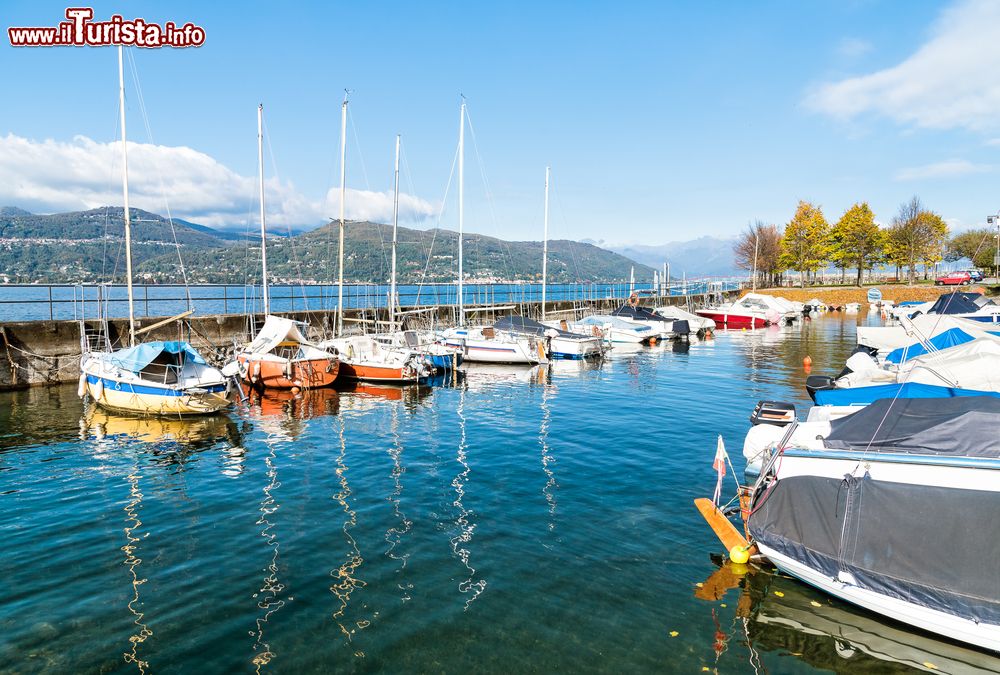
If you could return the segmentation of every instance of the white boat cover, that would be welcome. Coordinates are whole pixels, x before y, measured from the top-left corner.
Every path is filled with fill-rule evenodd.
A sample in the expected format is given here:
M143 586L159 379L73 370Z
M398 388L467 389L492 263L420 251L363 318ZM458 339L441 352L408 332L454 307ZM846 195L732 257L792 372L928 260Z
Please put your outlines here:
M898 371L890 371L879 369L848 373L836 381L836 387L846 388L894 383L915 383L986 392L1000 392L1000 340L992 337L979 338L966 343L908 361L901 364Z
M283 342L292 342L307 345L311 344L298 327L297 321L272 315L268 315L262 328L255 338L244 349L245 353L264 354L271 351Z
M992 325L968 319L954 316L921 314L910 320L912 327L900 325L896 326L881 326L875 327L857 326L857 343L875 349L883 356L894 350L919 342L921 338L928 340L951 329L959 329L975 338L983 338L996 339L1000 338L999 332L986 330Z
M732 304L732 308L743 308L749 310L766 311L773 311L781 314L796 313L802 310L802 303L794 303L784 298L770 295L755 293L748 293Z

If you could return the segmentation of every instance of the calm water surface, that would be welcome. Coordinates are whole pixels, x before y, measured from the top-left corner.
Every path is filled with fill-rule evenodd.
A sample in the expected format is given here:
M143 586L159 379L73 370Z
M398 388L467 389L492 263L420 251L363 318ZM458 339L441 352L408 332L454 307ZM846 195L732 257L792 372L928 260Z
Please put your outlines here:
M1000 667L991 657L931 639L847 607L788 579L761 572L739 578L711 556L722 548L692 506L693 498L712 495L715 436L722 433L739 470L748 413L760 397L804 403L802 357L812 355L814 373L840 369L854 341L855 319L830 317L795 328L728 333L679 353L668 346L617 351L602 364L556 363L548 369L471 368L464 383L444 387L316 392L306 397L265 399L222 416L185 422L135 420L84 409L72 386L0 395L0 497L5 597L0 609L0 672L687 672L906 672L911 666L953 673Z

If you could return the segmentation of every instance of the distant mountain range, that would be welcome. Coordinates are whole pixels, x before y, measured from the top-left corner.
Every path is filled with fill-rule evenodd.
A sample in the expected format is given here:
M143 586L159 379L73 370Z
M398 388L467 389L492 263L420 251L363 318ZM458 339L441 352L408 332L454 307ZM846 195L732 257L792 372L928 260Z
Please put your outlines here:
M645 265L661 270L664 262L670 263L670 273L672 277L679 278L685 273L689 276L726 276L746 274L745 271L737 269L734 264L733 247L737 238L721 238L705 236L693 240L656 245L640 245L606 246L604 247ZM590 241L598 246L603 243Z
M104 207L87 211L44 215L35 215L16 207L0 207L0 281L15 283L57 283L92 282L122 278L125 266L123 250L124 216L122 207ZM190 283L259 283L260 273L260 241L246 234L221 231L179 219L169 220L157 214L131 208L133 239L133 264L137 280L152 283L181 282L177 249L178 244ZM274 281L299 281L330 282L336 278L339 225L335 223L287 238L268 234L268 271ZM651 279L654 270L623 255L585 242L554 240L549 242L548 277L551 283L625 281L634 267L637 280ZM474 233L464 234L464 270L468 278L487 280L535 280L541 277L542 242L507 241ZM446 230L416 230L399 227L397 257L400 282L450 281L456 278L458 233ZM390 275L391 226L352 221L345 228L345 279L354 282L384 282Z

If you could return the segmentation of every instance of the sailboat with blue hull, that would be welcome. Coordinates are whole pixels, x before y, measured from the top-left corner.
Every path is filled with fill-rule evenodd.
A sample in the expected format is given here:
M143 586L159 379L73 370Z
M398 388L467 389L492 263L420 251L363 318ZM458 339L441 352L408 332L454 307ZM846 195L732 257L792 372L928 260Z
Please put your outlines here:
M129 208L123 65L123 48L118 47L120 120L123 167L123 207L129 317L128 347L113 349L105 329L103 337L103 350L90 351L87 347L81 358L79 394L81 398L88 396L99 405L112 410L139 415L183 415L212 413L229 406L230 381L217 369L210 366L194 347L183 341L161 341L138 343L135 337L144 331L136 331L132 274L131 239L131 221Z

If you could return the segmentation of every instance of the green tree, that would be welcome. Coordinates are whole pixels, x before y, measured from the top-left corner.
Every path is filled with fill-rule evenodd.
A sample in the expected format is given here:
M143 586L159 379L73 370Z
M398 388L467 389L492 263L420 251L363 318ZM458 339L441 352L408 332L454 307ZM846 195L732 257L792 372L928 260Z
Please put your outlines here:
M948 247L945 258L952 261L962 258L969 258L976 267L987 269L993 267L994 256L997 251L996 232L987 228L969 230L958 234L949 241Z
M804 201L800 201L793 219L787 224L781 242L781 265L786 269L792 269L800 273L800 286L804 286L805 275L818 269L827 259L829 226L820 208Z
M885 238L883 232L874 221L874 216L867 202L855 204L845 212L829 234L830 257L835 266L841 269L852 267L857 269L857 285L862 286L863 271L883 261L885 256Z

